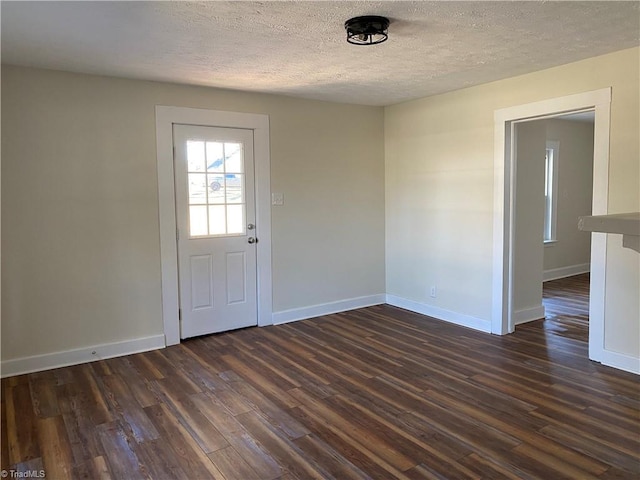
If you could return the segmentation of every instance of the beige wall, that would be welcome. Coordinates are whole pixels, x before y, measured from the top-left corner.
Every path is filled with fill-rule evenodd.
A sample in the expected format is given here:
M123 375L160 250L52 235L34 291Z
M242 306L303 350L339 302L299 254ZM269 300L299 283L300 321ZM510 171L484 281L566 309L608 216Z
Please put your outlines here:
M543 318L542 295L544 253L543 242L544 220L544 159L546 144L546 124L540 121L533 121L516 124L516 165L515 208L516 212L513 257L513 309L516 323Z
M389 107L385 111L386 215L387 220L386 239L387 293L486 320L491 319L494 110L612 86L610 165L608 209L610 213L640 211L639 72L639 48L634 48L534 73ZM605 346L609 350L638 358L640 354L640 307L637 294L640 284L637 252L621 248L621 240L610 235L607 253L605 319ZM427 287L438 284L438 298L429 298Z
M382 108L344 105L265 95L2 66L2 360L6 360L162 334L159 237L155 139L155 104L269 114L271 131L272 191L285 193L285 205L272 208L273 252L273 304L277 311L384 293L384 176Z
M546 120L547 140L559 141L557 217L556 242L546 245L544 251L544 271L590 263L590 245L591 235L578 229L578 217L592 214L594 129L593 123L558 119Z

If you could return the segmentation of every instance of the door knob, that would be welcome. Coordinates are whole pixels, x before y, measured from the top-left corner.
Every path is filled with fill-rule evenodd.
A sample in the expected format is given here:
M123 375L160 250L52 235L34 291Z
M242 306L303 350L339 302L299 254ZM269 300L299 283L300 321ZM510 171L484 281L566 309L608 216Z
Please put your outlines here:
M258 239L253 237L249 237L248 239L248 243L251 244L257 243L258 241Z
M253 230L255 227L255 225L251 223L250 222L247 226L247 227L249 230Z

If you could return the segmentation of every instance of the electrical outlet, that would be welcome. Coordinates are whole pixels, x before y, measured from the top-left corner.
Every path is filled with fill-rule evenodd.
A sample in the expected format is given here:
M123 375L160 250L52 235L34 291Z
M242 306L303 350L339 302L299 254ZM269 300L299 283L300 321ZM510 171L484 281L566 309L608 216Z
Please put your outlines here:
M435 286L431 286L430 291L430 297L435 298L437 297L437 287Z

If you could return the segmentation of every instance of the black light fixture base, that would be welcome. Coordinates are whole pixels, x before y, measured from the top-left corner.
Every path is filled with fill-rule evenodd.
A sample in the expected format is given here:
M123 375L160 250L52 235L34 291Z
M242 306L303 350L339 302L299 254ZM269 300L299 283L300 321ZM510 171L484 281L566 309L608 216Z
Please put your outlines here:
M381 16L359 16L347 20L344 25L347 33L347 42L356 45L372 45L381 43L387 40L388 34L389 19Z

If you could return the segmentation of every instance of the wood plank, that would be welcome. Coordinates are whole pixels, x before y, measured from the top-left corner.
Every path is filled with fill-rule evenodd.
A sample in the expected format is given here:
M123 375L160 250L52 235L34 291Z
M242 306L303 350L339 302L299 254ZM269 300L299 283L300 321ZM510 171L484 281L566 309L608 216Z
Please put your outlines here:
M162 356L152 355L150 352L145 354L138 354L127 356L127 357L131 363L146 380L155 380L165 378L162 372L157 366L161 360L164 360ZM163 364L165 371L171 374L174 370Z
M416 460L428 465L432 474L445 475L455 471L461 476L473 476L472 472L459 465L458 460L472 451L460 441L453 441L448 437L444 436L431 426L413 416L408 416L402 413L389 417L376 406L363 397L353 398L341 397L342 401L353 407L355 417L368 416L383 425L396 435L404 438L419 447L421 451L413 454ZM422 471L419 467L416 471Z
M59 385L57 388L58 406L63 413L62 415L73 455L75 464L81 464L95 457L103 455L103 451L102 444L94 433L94 428L97 426L95 422L95 415L92 419L91 413L94 411L91 405L91 401L79 385L74 382Z
M535 478L512 466L506 467L491 459L480 455L474 452L458 460L459 463L477 475L481 479L496 478L512 480L525 480Z
M51 378L35 379L29 382L33 407L35 413L39 418L43 418L60 415L60 411L58 407L56 392L57 379L50 377Z
M7 416L8 411L6 405L6 399L8 387L8 381L2 381L0 384L0 470L5 470L9 468L11 464L9 457L9 448ZM12 411L14 408L12 405Z
M361 448L359 444L354 444L351 439L341 435L337 429L331 426L322 418L300 407L296 407L289 412L310 428L317 437L333 447L338 452L350 462L356 468L360 469L373 479L386 480L390 478L390 474L369 452L366 448Z
M239 478L246 480L263 480L259 473L256 472L235 450L231 445L208 455L211 460L227 479Z
M276 428L280 429L287 436L292 439L301 437L311 432L289 415L286 411L279 408L265 396L248 383L243 381L234 381L229 383L230 387L243 398L252 405L252 410L259 412L268 421Z
M537 447L524 443L513 448L513 453L525 457L529 460L535 461L536 469L549 478L555 477L558 478L578 478L582 480L596 480L598 476L592 474L565 461L564 457L560 456L556 456L540 451ZM542 473L540 465L544 465L546 473Z
M145 440L153 440L159 438L159 434L130 391L126 382L117 375L110 375L112 376L102 377L101 382L104 387L105 395L112 410L119 419L121 424L125 430L130 429L132 434L136 441L141 442Z
M38 432L37 427L38 423L33 411L30 388L27 382L15 382L14 385L6 388L5 409L8 445L8 450L9 464L16 464L42 456L41 455L41 445L38 439Z
M104 458L109 470L114 478L149 478L140 469L140 462L135 452L136 443L132 438L127 436L124 430L115 422L109 422L97 426L96 433L105 454ZM66 478L53 476L52 478Z
M254 471L259 472L261 476L261 480L270 480L275 479L283 475L283 469L268 451L266 447L260 444L243 428L234 434L226 437L228 441Z
M321 418L327 423L327 427L335 434L356 448L393 475L403 477L401 472L415 466L416 462L403 453L399 451L384 438L371 432L342 416L326 405L324 400L315 399L300 389L297 389L295 393L302 405L300 409L312 417Z
M581 452L608 465L613 465L624 471L629 475L640 473L640 460L638 457L638 452L621 451L610 444L604 443L596 436L592 435L580 435L573 431L569 430L565 427L550 425L542 429L540 433L552 439L557 442L561 443L575 451Z
M162 437L166 443L180 461L180 466L190 478L201 478L224 479L223 475L220 471L211 461L203 451L195 440L170 411L166 405L162 404L148 407L144 409L147 414L156 427L158 431L162 432Z
M228 446L228 442L203 413L199 411L190 397L185 397L172 404L174 408L172 410L182 425L194 439L205 453L211 453Z
M91 421L96 425L110 422L114 420L112 416L105 397L98 384L98 379L89 363L88 364L69 367L72 372L73 382L67 382L75 384L76 388L74 391L86 407Z
M337 479L349 479L358 480L372 478L362 470L354 465L344 456L332 447L326 442L314 435L306 435L293 441L306 455L314 459L317 464L322 465L325 470L333 477Z
M110 480L113 478L106 461L101 455L86 462L74 465L72 476L73 479L90 480Z
M61 416L49 417L38 420L38 435L40 446L42 453L42 464L48 478L62 479L70 477L72 472L73 459L73 455L69 446L69 441L67 437L64 422Z
M222 357L232 371L233 370L244 379L261 390L271 401L288 409L297 406L297 402L288 394L286 390L283 390L273 383L269 377L261 374L253 369L251 365L246 363L235 356L226 355Z
M126 379L127 386L140 406L145 407L159 403L158 395L154 392L152 383L140 373L138 369L133 364L129 357L121 357L114 360L111 364L109 376L116 374L121 378Z
M234 417L234 413L225 407L225 402L220 399L209 392L205 392L192 395L188 398L193 404L211 423L222 434L227 438L242 430L242 426ZM240 412L251 411L249 408Z
M523 442L515 447L514 451L530 452L528 445L534 445L542 457L545 453L562 458L562 462L575 466L583 470L585 474L598 475L606 471L607 466L601 462L595 460L578 452L573 451L557 443L548 441L544 436L520 426L509 417L504 414L500 417L493 416L470 404L465 404L457 399L450 396L445 396L440 392L430 392L432 397L438 399L443 406L452 407L459 411L464 411L469 417L473 418L502 432L506 433ZM547 464L551 457L546 457Z
M285 350L281 349L277 349L266 343L259 342L260 350L264 355L266 359L281 367L287 364L289 375L294 375L295 379L292 383L299 385L303 385L307 388L312 388L316 390L321 389L325 389L330 392L329 382L326 378L316 373L313 369L312 365L307 362L303 359L293 356Z
M137 457L140 463L140 467L143 476L149 477L155 480L160 479L172 480L175 479L188 478L187 474L181 467L181 461L175 454L172 449L167 447L166 442L162 439L143 442L132 446Z
M292 442L285 437L278 434L278 432L256 413L252 411L237 416L238 421L242 424L249 434L268 449L272 457L276 459L280 465L300 478L321 480L324 479L332 478L324 468L304 455L304 453Z

